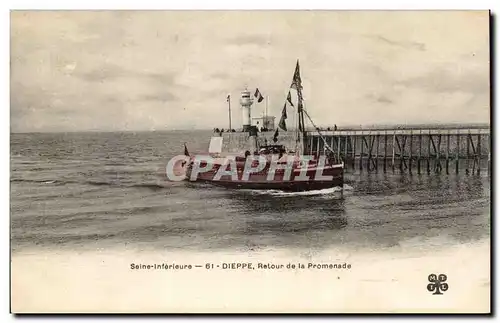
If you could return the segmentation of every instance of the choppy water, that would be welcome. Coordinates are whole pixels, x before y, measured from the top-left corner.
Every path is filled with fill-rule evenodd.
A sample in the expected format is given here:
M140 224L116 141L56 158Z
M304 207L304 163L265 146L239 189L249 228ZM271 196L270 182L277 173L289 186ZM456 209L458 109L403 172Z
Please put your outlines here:
M109 250L116 248L139 250L149 249L212 250L249 250L283 248L322 248L380 249L397 246L428 247L446 246L490 238L490 177L486 175L448 175L348 174L346 187L343 193L336 189L298 193L286 193L275 191L230 190L181 182L165 182L160 173L169 158L183 152L183 143L187 142L191 151L206 151L211 132L185 132L170 132L34 134L11 134L11 239L12 251L48 249Z

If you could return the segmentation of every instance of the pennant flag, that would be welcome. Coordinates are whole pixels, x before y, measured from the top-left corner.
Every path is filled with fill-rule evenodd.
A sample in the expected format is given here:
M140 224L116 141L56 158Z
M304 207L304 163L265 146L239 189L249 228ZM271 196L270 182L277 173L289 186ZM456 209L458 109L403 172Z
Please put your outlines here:
M230 95L228 95L227 98L227 102L231 101L230 100Z
M259 104L264 98L260 92L258 88L257 87L254 95L254 97L258 98L257 101Z
M287 131L286 124L285 120L287 119L286 104L285 102L285 104L282 111L282 115L279 122L278 127L284 130L285 131Z
M287 96L287 100L290 104L293 108L295 106L293 105L290 91L289 91Z
M275 144L278 140L278 129L280 128L277 128L274 134L273 141Z
M187 148L186 143L184 143L184 155L189 156L190 156Z
M297 60L296 68L293 76L293 80L291 86L291 88L298 90L298 89L302 89L301 81L300 72L299 60Z

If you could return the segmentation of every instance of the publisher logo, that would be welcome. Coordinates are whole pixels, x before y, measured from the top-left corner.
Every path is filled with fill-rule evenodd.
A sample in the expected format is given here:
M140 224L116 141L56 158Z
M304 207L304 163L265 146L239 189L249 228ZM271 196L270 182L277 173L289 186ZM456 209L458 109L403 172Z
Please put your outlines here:
M427 288L429 292L433 292L433 295L441 295L448 290L447 276L444 274L440 274L438 275L434 274L430 274L428 277L428 281L430 282L427 286Z

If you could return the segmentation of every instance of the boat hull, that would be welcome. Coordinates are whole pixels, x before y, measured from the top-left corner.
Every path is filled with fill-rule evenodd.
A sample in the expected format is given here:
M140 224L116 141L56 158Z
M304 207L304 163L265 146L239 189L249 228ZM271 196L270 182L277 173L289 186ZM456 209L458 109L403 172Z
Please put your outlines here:
M213 185L230 189L243 189L266 190L279 190L287 192L295 192L317 190L325 189L335 187L343 187L343 178L339 178L329 181L310 181L296 182L292 181L288 182L268 182L264 183L236 181L223 181L203 180L189 181L192 182L201 182L208 183Z
M243 172L239 170L236 177L225 175L218 178L215 176L220 165L215 165L212 170L197 174L193 179L192 170L189 166L186 173L186 181L208 183L218 186L233 189L277 190L295 192L301 191L318 190L335 187L342 187L344 182L343 179L343 164L322 167L320 171L315 167L309 168L302 174L300 169L293 169L287 178L284 170L277 170L271 180L268 179L268 167L261 172L250 174L245 180L243 177ZM303 180L300 176L305 174L308 180ZM319 174L322 178L318 178L318 172ZM327 180L323 178L329 177Z

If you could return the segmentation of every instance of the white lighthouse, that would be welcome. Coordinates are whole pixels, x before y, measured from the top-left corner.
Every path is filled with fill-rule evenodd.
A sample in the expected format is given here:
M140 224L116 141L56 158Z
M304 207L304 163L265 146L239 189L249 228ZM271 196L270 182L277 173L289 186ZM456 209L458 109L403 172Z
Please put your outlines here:
M246 88L245 90L241 92L240 104L241 106L243 115L242 116L242 121L243 131L247 131L250 129L251 125L251 106L253 103L253 99L252 99L250 91L249 92Z

